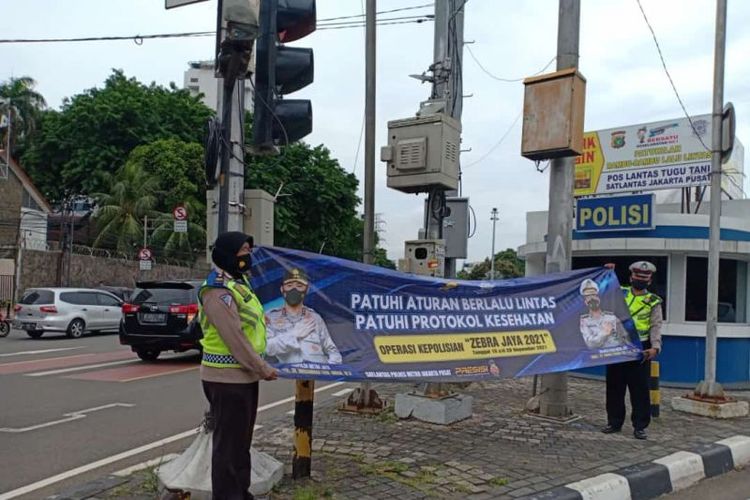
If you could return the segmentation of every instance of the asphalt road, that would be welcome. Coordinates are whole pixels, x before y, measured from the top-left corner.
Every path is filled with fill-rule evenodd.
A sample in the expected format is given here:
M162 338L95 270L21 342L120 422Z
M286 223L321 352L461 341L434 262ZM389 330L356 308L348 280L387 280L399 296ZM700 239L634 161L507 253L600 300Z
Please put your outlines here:
M733 500L746 500L750 499L750 467L739 471L733 471L726 474L705 480L690 488L666 495L662 498L667 498L683 500L705 500L710 499Z
M192 439L187 432L198 427L207 408L199 380L199 357L193 353L165 354L155 363L143 363L126 347L119 345L117 335L88 335L78 339L69 339L62 335L46 334L40 339L30 339L24 332L15 330L0 341L0 500L15 498L44 498L66 488L136 464L185 449ZM294 396L294 381L261 382L260 410L257 423L262 426L265 419L293 410L293 401L272 404ZM326 390L327 383L319 383L315 400L341 396L341 390L355 386L338 384ZM151 445L150 449L139 453L131 450ZM157 441L173 439L162 445Z

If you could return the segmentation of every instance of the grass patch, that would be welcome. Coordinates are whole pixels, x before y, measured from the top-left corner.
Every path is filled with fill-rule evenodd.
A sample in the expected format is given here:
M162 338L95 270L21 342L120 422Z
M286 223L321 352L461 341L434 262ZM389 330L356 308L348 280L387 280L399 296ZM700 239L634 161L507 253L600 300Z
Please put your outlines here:
M493 486L500 487L507 485L510 481L506 478L496 477L492 479L488 482L488 483Z
M118 486L105 492L103 498L113 499L130 496L140 498L159 498L159 480L156 471L156 467L151 467L139 473L135 474L129 482Z
M333 494L329 488L315 485L308 485L295 488L292 496L293 500L317 500L323 498L332 498Z
M371 475L385 475L392 474L396 475L409 469L408 465L402 462L392 461L385 461L383 462L368 464L360 464L360 469L364 474Z
M379 422L389 424L398 422L400 419L395 414L394 408L391 405L379 413L375 417Z

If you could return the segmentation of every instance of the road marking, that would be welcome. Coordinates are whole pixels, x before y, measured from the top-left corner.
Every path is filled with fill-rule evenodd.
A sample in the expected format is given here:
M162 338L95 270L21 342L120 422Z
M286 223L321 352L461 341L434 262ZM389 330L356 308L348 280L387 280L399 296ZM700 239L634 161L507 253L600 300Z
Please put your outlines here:
M84 465L17 489L1 494L0 495L0 500L9 500L29 493L56 483L119 461L171 443L189 437L198 433L200 429L196 428L130 450Z
M40 359L27 361L22 361L0 364L0 374L11 374L33 372L48 369L53 369L84 365L88 363L96 363L114 361L128 359L132 360L136 359L132 352L123 350L119 350L103 353L81 354L75 355Z
M199 432L200 428L195 428L130 450L127 450L120 453L70 470L31 484L16 489L5 493L0 494L0 500L9 500L32 492L59 482L76 476L151 450L183 439L194 435ZM258 408L258 412L264 411L269 409L294 400L294 396L286 399L264 405ZM316 393L335 388L346 382L336 382L331 384L315 389Z
M192 362L166 362L146 363L134 363L127 366L111 368L94 371L89 371L85 373L67 375L63 378L103 382L130 382L143 379L195 370L199 369L200 365Z
M96 364L92 365L87 365L76 367L53 370L31 373L24 375L31 377L38 377L72 372L98 368L126 364L135 362L137 360L129 359L128 360L118 361L113 362Z
M295 410L292 410L285 413L288 415L293 415L295 414Z
M38 354L63 351L79 349L85 348L87 346L78 346L76 347L58 348L39 350L28 351L24 351L9 353L0 354L0 357L7 357L21 355Z
M176 453L172 453L154 459L137 464L113 473L114 476L122 477L126 477L136 472L155 466L160 466L169 462L180 455Z
M352 388L346 388L331 394L334 396L339 397L347 395L352 392L353 392L354 389Z
M106 409L117 407L123 407L127 408L134 407L134 404L124 403L113 403L92 408L85 409L63 414L64 418L27 427L19 428L0 428L0 432L13 433L20 433L27 432L81 419L86 418L87 414Z

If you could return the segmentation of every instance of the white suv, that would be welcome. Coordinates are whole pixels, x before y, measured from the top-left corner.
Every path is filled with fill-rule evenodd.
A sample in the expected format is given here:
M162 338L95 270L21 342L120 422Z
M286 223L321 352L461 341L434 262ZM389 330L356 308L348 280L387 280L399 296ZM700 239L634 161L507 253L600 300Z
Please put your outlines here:
M78 288L35 288L26 290L15 308L15 318L14 327L25 330L30 337L39 339L46 331L65 332L71 338L79 338L87 331L106 331L117 332L122 315L121 308L123 301L113 294L102 290Z

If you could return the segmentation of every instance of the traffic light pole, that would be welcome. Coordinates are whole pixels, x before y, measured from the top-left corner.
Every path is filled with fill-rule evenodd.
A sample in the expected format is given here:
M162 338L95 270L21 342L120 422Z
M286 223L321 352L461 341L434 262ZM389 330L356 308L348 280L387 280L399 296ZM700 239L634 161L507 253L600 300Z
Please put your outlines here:
M220 148L221 152L219 183L218 224L218 231L217 235L228 231L229 212L230 174L231 151L232 145L232 115L234 90L236 83L236 79L231 76L223 80L223 92L221 106L222 144Z
M545 273L553 273L571 270L572 264L573 190L574 157L552 159L550 167L547 246ZM557 45L557 70L578 67L580 15L580 0L559 0L558 40ZM539 415L567 420L571 413L568 407L568 382L567 373L546 374L541 377L540 408Z

